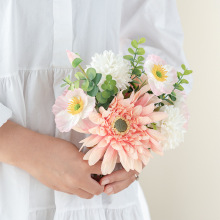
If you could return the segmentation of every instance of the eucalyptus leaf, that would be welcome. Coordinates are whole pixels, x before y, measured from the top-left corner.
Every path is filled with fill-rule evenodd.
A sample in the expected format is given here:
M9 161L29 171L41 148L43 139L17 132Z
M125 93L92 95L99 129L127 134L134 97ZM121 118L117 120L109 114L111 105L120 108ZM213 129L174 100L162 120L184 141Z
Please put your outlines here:
M101 92L98 92L96 96L96 100L97 99L99 103L103 104L107 102L107 99L103 98L101 94Z
M86 80L82 83L82 86L81 86L84 91L88 91L87 90L89 86L89 82L90 81Z
M186 70L186 66L183 64L182 63L181 68L184 70Z
M95 85L93 81L91 81L90 80L89 85L87 89L87 91L91 91L94 87Z
M141 76L142 74L142 73L139 69L135 68L134 70L133 68L132 74L133 74L137 76Z
M90 80L93 80L96 76L96 70L93 68L88 68L86 72L87 75Z
M75 58L72 63L72 65L75 69L83 60L80 58Z
M93 80L93 81L95 84L96 85L99 83L102 77L102 74L98 73L96 73L96 76Z
M75 76L78 80L82 80L86 79L86 76L81 72L77 72L75 75Z
M101 94L103 98L108 99L111 95L111 93L107 91L103 91Z
M92 97L95 97L97 94L99 90L97 85L95 85L91 91L87 92L88 95Z

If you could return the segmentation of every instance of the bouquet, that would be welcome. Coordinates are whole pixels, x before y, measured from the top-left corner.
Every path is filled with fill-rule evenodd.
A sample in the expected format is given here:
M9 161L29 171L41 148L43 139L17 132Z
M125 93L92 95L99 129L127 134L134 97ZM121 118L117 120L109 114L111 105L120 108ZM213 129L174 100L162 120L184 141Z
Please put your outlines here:
M69 51L66 52L73 67L77 69L74 80L67 76L63 81L62 87L66 87L64 93L57 98L53 107L53 111L57 128L62 132L68 132L72 129L80 133L84 133L88 135L85 139L81 140L82 146L89 148L83 159L88 161L91 166L102 159L102 164L101 168L103 175L110 174L114 169L119 161L126 171L133 170L141 172L143 165L147 165L152 152L163 154L164 150L173 149L179 145L184 139L184 134L186 130L188 117L183 84L189 83L184 77L193 72L182 65L183 72L177 71L157 55L149 55L145 60L145 50L139 46L145 42L145 37L131 42L132 48L127 49L130 54L123 56L119 54L115 54L111 51L105 51L101 54L95 54L92 58L91 62L84 70L80 64L83 60L79 55Z

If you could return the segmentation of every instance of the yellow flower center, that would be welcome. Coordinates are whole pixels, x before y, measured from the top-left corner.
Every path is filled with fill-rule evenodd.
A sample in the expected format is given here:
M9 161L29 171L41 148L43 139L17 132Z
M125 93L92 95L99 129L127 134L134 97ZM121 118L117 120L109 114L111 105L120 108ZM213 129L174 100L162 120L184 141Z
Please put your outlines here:
M112 128L116 134L124 135L125 134L129 131L130 127L130 123L128 122L129 121L120 116L119 117L118 115L112 123Z
M78 97L73 97L69 103L68 104L67 110L68 112L69 113L73 115L80 113L83 109L84 105L83 101L82 101L81 97L77 98Z
M152 72L154 76L157 80L162 82L166 81L166 80L168 76L166 75L167 71L161 66L163 65L158 65L154 64L154 66L152 70Z

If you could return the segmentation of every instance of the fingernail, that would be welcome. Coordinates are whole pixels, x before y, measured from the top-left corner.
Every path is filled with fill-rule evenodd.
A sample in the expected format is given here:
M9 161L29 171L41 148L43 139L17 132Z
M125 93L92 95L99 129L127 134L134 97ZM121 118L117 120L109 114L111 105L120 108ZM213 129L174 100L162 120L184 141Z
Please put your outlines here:
M103 186L108 184L110 182L109 179L105 178L107 179L105 179L101 182L101 186L102 184Z
M113 193L113 188L112 187L108 187L105 191L105 193L109 195Z

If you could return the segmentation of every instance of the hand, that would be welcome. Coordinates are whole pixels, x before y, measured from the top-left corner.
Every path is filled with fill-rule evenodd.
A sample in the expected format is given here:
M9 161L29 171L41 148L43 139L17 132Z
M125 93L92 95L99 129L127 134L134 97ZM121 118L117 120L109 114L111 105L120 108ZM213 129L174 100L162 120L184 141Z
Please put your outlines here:
M127 171L123 169L121 170L115 171L112 173L103 177L100 181L101 186L105 186L104 191L106 193L109 195L117 193L123 190L136 180L136 175L138 175L138 172L136 171L131 171L127 172Z
M98 195L102 193L105 188L91 178L91 174L101 174L101 162L93 166L89 166L87 162L83 160L83 154L71 143L63 140L34 132L9 121L0 128L0 161L16 166L26 171L47 186L53 189L71 194L77 195L80 197L89 199L96 195Z

